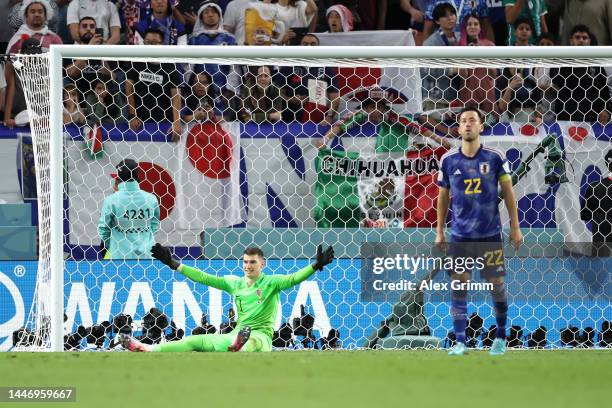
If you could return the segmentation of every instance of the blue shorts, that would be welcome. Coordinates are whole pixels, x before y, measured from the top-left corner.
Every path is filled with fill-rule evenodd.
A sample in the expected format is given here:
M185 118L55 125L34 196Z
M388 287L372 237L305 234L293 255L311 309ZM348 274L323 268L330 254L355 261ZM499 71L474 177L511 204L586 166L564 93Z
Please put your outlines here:
M451 235L451 241L448 247L448 256L453 258L454 270L448 272L450 273L455 272L460 273L465 272L470 273L475 270L479 271L480 277L484 279L503 276L506 274L503 247L503 242L501 233L493 236L481 238L464 238Z

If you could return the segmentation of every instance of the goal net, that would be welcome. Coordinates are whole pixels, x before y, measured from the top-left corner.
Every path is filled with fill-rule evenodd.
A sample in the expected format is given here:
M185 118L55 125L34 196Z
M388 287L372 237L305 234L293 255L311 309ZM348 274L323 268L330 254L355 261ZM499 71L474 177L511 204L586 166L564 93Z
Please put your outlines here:
M186 335L231 331L237 307L228 294L192 282L152 259L140 249L148 231L154 234L154 241L170 247L181 262L218 275L243 275L241 259L245 247L261 246L267 259L265 274L288 274L312 262L318 244L333 244L338 259L323 271L282 294L273 343L278 348L381 348L448 347L454 340L447 274L425 262L432 253L436 225L437 177L442 155L461 145L456 116L464 106L477 106L484 120L483 145L501 152L512 175L525 244L519 251L504 245L508 300L508 345L518 347L610 346L611 294L610 253L591 242L611 237L604 220L611 199L593 186L610 176L611 154L609 56L577 51L565 59L561 48L497 51L478 47L437 48L241 47L58 47L48 54L12 57L13 64L25 91L36 158L40 242L36 291L31 310L17 339L18 346L57 349L114 348L117 332L133 333L151 343L173 341ZM137 162L136 188L154 194L160 214L129 210L118 216L130 219L130 228L112 219L108 196L128 188L118 164L128 158ZM468 338L471 346L487 347L493 340L495 318L486 287L470 291ZM480 194L480 177L490 176L492 163L483 162L467 190ZM509 223L505 205L499 205L506 243ZM500 262L498 253L485 262ZM484 282L475 271L472 282ZM421 264L402 263L419 258Z

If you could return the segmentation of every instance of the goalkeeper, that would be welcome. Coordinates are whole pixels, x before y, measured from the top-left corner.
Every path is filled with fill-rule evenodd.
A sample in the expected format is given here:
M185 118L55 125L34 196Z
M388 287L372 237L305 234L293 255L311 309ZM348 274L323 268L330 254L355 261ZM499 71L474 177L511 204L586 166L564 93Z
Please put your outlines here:
M317 270L321 270L334 260L334 252L331 246L324 251L320 244L317 249L316 262L290 275L266 275L262 271L265 265L264 255L261 249L254 247L244 250L243 261L244 277L230 276L218 277L180 263L172 257L170 250L157 243L152 249L153 257L192 280L225 291L234 297L238 317L236 327L230 334L212 334L188 336L179 341L150 346L146 345L127 335L121 338L123 347L131 351L152 352L178 352L195 351L204 352L271 351L272 344L273 328L278 311L280 292L298 284L307 279Z

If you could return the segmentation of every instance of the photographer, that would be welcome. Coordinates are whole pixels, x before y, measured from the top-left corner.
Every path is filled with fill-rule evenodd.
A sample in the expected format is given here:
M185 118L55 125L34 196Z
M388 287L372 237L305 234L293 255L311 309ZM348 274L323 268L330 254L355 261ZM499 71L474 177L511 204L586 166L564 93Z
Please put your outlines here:
M305 314L305 305L300 305L301 312L301 316L293 319L293 332L295 336L301 336L302 340L298 344L297 348L310 349L318 349L319 347L316 337L314 335L313 330L315 318L310 314Z
M138 338L142 343L151 345L152 344L159 344L163 336L163 332L169 325L169 319L162 311L156 308L151 308L149 312L144 317L142 327L142 334Z
M192 332L191 334L193 335L208 334L212 334L216 333L216 328L212 325L208 323L206 314L203 313L201 317L200 326L196 327Z
M273 347L283 349L292 349L295 347L295 343L293 339L293 329L290 324L287 322L280 326L279 330L274 332L272 343Z
M132 331L133 319L131 315L121 313L116 315L112 320L111 332L114 336L109 345L109 349L122 348L118 337L122 334L131 335Z

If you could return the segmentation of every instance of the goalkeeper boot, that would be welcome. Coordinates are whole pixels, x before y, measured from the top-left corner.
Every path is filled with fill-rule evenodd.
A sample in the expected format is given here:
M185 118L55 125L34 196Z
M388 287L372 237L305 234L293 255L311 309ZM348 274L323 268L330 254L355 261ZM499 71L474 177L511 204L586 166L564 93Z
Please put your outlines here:
M506 340L501 338L496 338L493 342L493 343L489 352L489 354L494 356L498 355L502 355L505 354L506 348Z
M464 343L458 342L458 343L454 345L448 353L448 355L454 356L457 355L464 355L468 353L468 349L466 345Z
M134 352L146 352L150 351L148 346L137 340L131 336L126 334L120 334L120 342L123 348L129 351Z
M229 346L228 349L229 352L238 352L246 344L250 337L251 331L251 326L247 326L238 331L236 338L232 345Z

